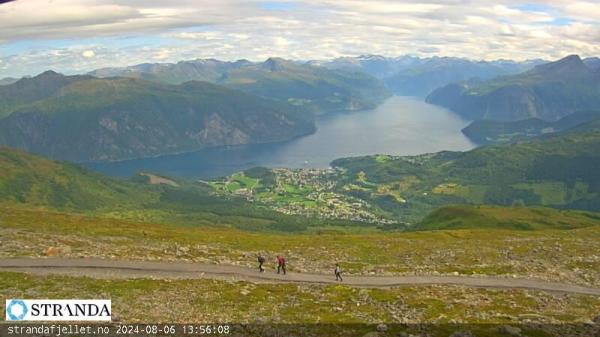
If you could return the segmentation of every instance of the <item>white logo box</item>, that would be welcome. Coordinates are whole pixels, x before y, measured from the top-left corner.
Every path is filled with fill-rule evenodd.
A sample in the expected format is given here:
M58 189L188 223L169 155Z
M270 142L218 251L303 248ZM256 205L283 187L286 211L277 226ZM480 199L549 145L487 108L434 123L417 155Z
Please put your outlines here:
M111 300L81 300L77 299L63 300L52 300L48 299L44 300L36 299L6 299L6 320L9 321L111 321Z

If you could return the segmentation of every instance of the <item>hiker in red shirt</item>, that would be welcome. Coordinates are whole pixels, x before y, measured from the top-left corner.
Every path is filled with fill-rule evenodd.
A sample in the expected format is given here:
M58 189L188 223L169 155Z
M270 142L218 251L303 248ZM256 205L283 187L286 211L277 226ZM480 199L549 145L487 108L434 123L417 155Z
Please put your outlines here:
M277 272L279 275L281 270L282 270L284 275L286 274L286 262L284 257L279 255L277 257L278 268L277 266Z

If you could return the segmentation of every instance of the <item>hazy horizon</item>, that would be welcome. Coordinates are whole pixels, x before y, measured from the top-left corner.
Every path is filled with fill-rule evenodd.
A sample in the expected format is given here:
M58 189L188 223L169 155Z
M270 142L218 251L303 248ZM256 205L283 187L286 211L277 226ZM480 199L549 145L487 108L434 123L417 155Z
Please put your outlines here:
M154 2L111 0L94 1L88 0L19 0L0 4L0 78L34 75L50 69L66 74L81 73L104 67L119 67L143 63L171 63L183 60L213 58L226 61L241 59L260 61L272 56L296 60L321 60L369 54L391 57L410 55L421 57L444 56L491 61L501 59L520 61L534 59L555 60L571 54L579 54L582 58L600 55L600 6L590 1L572 1L556 0L535 2L504 0L491 5L485 1L375 1L260 1L252 0Z
M171 62L170 61L158 62L144 62L111 67L111 66L83 70L63 71L50 67L39 72L20 75L18 76L0 76L0 79L9 78L27 78L34 77L48 71L53 71L60 74L67 75L75 75L84 74L96 70L112 68L123 68L135 66L143 64L176 64L180 62L188 62L214 60L221 62L227 62L248 61L254 63L261 63L274 58L278 58L293 62L298 62L298 64L323 61L322 62L345 58L376 57L383 57L387 59L400 59L404 57L417 57L421 59L438 58L453 58L466 60L474 62L500 62L504 61L509 62L525 62L542 61L549 62L556 61L556 59L530 59L519 61L508 59L498 59L490 60L476 59L465 57L448 56L442 55L419 56L412 54L407 54L392 56L373 54L361 54L357 55L342 56L338 58L324 59L313 59L309 60L284 58L276 55L270 56L264 59L255 59L235 58L227 60L212 57L202 58L176 60Z

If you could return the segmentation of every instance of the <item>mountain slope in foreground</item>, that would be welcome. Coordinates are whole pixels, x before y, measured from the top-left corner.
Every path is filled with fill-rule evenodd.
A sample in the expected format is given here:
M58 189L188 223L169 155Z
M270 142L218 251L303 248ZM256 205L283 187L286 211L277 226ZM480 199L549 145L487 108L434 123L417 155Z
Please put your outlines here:
M552 229L573 229L600 225L600 214L590 212L558 210L548 208L532 207L510 207L486 206L453 205L441 207L435 210L414 226L411 230L483 229L529 230Z
M9 208L33 208L105 217L174 225L220 227L236 228L251 231L265 231L296 232L328 226L344 226L351 227L359 224L353 222L332 220L326 221L319 219L285 215L278 212L253 205L243 198L235 197L222 198L214 195L212 189L203 183L163 177L148 173L140 173L128 181L102 175L70 163L51 160L19 150L0 146L0 205Z
M69 163L49 160L18 150L0 146L0 201L54 209L91 210L109 207L128 207L139 206L145 202L153 202L159 199L158 193L152 191L151 187L115 179L98 174Z

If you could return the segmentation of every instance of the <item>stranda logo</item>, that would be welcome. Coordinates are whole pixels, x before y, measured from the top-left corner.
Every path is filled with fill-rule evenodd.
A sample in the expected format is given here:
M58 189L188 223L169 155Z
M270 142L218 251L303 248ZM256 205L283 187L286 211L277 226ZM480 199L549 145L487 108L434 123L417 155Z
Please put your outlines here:
M23 320L27 314L28 312L28 308L24 301L20 300L9 300L11 301L7 301L6 309L7 315L7 320Z
M6 320L9 321L111 321L111 300L26 300L10 299L6 301Z

